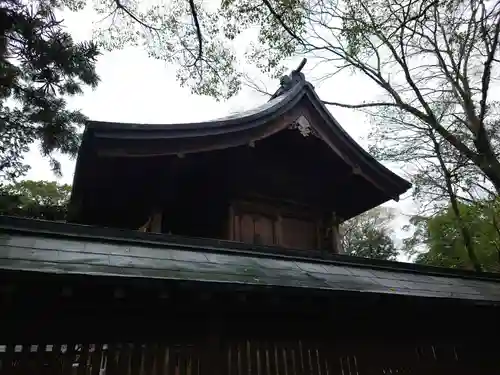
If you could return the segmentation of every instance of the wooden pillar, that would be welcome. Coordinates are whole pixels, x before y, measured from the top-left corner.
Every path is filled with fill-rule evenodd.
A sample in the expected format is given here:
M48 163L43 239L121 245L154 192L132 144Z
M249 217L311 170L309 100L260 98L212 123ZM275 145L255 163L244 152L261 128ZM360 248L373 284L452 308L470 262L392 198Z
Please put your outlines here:
M162 231L162 213L160 212L156 212L152 215L152 219L150 225L150 232L155 233L161 233Z
M340 230L340 223L341 221L334 212L331 218L331 232L332 248L334 253L339 254L343 254L344 252Z
M154 213L150 216L149 217L146 223L138 229L139 231L144 232L161 233L162 231L162 212L160 211L154 211Z

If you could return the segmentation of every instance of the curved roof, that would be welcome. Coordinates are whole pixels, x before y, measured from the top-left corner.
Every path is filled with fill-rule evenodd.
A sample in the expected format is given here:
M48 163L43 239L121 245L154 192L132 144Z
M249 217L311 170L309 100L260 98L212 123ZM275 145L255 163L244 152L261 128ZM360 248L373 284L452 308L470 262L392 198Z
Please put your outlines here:
M324 140L343 161L352 168L353 173L362 176L387 195L389 199L396 199L410 188L410 183L396 175L378 162L352 139L331 114L317 95L312 85L306 81L302 73L294 71L283 83L271 100L256 108L211 121L192 123L155 125L151 124L120 123L89 121L86 127L79 157L88 152L93 153L125 157L142 157L175 154L193 153L228 148L247 144L267 137L286 128L305 112L314 133ZM78 161L75 176L75 184L80 166L82 160Z

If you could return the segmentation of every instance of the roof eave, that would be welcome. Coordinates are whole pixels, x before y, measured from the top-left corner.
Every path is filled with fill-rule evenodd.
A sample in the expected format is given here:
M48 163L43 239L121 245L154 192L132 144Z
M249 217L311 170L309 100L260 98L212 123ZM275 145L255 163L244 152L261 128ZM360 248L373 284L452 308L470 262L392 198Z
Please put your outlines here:
M306 83L304 89L309 100L317 112L327 125L331 132L330 141L341 145L343 149L350 151L350 157L354 173L362 175L377 185L387 194L388 198L396 200L411 188L411 183L402 178L390 170L375 159L358 144L343 128L333 116L319 97L310 83Z

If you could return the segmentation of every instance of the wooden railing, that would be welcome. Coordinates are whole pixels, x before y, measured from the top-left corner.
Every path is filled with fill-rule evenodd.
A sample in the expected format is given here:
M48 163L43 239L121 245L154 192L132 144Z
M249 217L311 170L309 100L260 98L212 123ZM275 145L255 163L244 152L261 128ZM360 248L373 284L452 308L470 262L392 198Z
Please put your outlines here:
M500 375L500 359L483 362L478 358L474 360L473 355L466 359L461 357L455 347L437 348L433 346L419 347L409 350L395 347L392 351L374 347L365 347L356 353L348 354L344 351L338 353L335 349L300 341L275 343L246 340L227 343L221 347L221 355L213 357L207 354L202 345L174 345L158 343L140 344L73 344L55 345L37 344L0 345L0 374L19 375L203 375L376 375L394 374L407 375Z

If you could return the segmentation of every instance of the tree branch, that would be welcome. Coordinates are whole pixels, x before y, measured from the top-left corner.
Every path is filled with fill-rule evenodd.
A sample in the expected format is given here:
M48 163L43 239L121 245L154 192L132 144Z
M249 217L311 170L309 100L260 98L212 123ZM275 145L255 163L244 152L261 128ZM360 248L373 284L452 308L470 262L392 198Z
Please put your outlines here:
M188 0L189 2L191 13L196 30L198 41L198 55L192 65L194 66L202 58L203 54L203 40L197 12L195 5L194 0Z
M121 0L114 0L116 5L116 9L122 10L125 13L135 21L144 27L155 31L160 31L160 29L147 24L143 21L141 20L125 6L119 1Z

